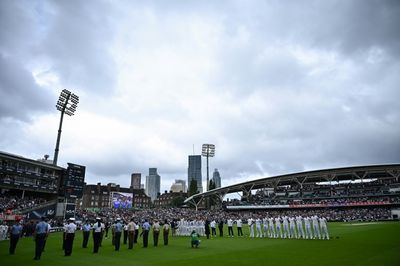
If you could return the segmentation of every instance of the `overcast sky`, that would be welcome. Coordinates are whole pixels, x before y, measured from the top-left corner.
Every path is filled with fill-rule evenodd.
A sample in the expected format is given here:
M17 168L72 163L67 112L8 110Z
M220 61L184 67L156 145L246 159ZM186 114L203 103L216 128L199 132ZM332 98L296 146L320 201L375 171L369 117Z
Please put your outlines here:
M216 156L210 160L210 169L219 168L223 186L274 175L315 169L400 162L400 2L382 0L334 1L89 1L12 1L0 0L0 150L35 159L47 154L53 157L60 113L54 107L62 89L67 89L80 96L80 101L75 116L64 119L59 158L59 164L66 167L67 161L87 166L86 182L90 184L115 182L129 187L131 172L142 172L142 184L149 167L157 167L161 178L161 190L168 190L175 179L187 179L188 155L201 153L201 144L208 143L216 144ZM206 173L203 159L203 178Z

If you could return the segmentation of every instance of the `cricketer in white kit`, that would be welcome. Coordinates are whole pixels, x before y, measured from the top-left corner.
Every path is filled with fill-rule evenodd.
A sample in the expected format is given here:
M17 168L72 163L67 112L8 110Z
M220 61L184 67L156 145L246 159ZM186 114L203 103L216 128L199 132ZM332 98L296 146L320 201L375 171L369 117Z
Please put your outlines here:
M313 236L311 226L311 221L309 220L311 220L308 216L304 218L305 232L305 239L313 239Z
M320 228L321 228L322 238L328 240L329 240L329 234L327 226L326 218L325 217L321 217L319 220Z

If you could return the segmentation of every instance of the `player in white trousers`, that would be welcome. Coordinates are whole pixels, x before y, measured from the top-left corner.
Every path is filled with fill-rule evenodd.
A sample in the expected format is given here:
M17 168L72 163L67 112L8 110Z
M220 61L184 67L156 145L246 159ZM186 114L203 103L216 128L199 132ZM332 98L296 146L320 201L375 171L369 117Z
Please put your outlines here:
M8 227L5 223L6 222L1 222L0 220L0 240L5 240L7 239Z
M234 237L233 226L233 220L229 218L227 221L228 231L228 236L230 237Z
M261 218L260 220L257 216L255 223L256 227L256 233L257 231L256 237L260 238L261 237L262 237L261 222Z
M310 217L308 217L308 216L304 218L305 232L305 239L313 239L313 235L312 233Z
M288 218L289 217L285 216L282 218L283 224L283 238L288 238L290 234L289 231L289 227Z
M322 239L321 238L321 234L320 234L318 218L315 214L314 216L311 217L312 223L313 224L314 238Z
M201 232L200 233L201 236L205 236L205 221L201 221L203 220L197 222L197 227L199 231L195 231L197 232Z
M272 238L276 238L276 234L274 224L274 218L271 217L268 219L269 223L269 237Z
M267 237L268 231L269 233L268 224L268 218L266 217L264 218L263 219L263 229L264 235L262 236Z
M237 227L238 237L243 237L242 224L242 220L239 218L240 219L236 220Z
M211 230L211 235L212 237L216 237L216 223L215 219L213 220L212 220L210 224Z
M322 238L323 239L329 240L329 235L327 225L326 219L325 217L321 217L319 220L320 228L321 228Z
M295 222L295 218L293 217L289 217L289 223L290 231L289 238L298 238L298 236L295 227L296 229Z
M249 233L249 237L254 237L254 226L253 228L254 222L252 218L250 218L248 219Z
M303 221L303 218L301 216L297 216L296 218L297 234L298 238L300 238L300 237L304 239L305 237L302 221Z
M276 237L282 238L281 222L281 221L280 217L276 217L275 220L276 233Z

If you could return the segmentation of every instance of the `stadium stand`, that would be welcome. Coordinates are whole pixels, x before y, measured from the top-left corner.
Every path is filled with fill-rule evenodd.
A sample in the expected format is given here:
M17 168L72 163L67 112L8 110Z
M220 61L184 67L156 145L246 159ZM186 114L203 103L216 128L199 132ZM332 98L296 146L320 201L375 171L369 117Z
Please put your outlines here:
M316 215L325 217L330 221L365 221L390 220L394 218L392 211L400 208L400 165L367 166L321 170L292 174L256 180L213 190L187 198L186 203L208 197L213 198L215 203L210 209L184 208L130 209L114 209L110 208L82 209L73 210L73 214L78 222L86 220L93 220L97 217L101 217L105 222L114 220L118 217L127 221L134 217L139 221L148 220L170 221L183 219L190 220L214 220L223 221L240 218L244 221L250 218L260 217L295 216L309 216ZM67 170L40 162L0 152L0 219L18 215L24 220L24 230L26 235L31 235L34 222L31 215L39 208L50 207L54 213L60 200L68 200L72 202L82 196L82 181L81 168L75 168L79 175L75 175L79 180L79 186L74 185L68 177ZM64 216L55 215L48 219L53 228L59 228L63 225ZM243 196L239 199L217 202L227 194L241 192ZM66 188L68 183L80 190L76 191ZM74 197L68 196L72 190ZM34 180L42 180L40 184ZM201 206L196 202L196 207Z

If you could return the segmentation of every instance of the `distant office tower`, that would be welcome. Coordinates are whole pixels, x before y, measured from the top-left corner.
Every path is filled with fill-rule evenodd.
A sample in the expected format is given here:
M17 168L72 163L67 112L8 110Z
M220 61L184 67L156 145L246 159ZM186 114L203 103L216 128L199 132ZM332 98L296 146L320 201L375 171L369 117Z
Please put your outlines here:
M146 184L145 189L147 196L151 197L152 201L153 201L157 198L157 194L160 193L160 177L157 172L157 168L149 168L149 174L150 175L146 176Z
M131 176L131 187L134 189L140 189L141 187L141 173L132 173Z
M173 192L186 192L186 182L183 180L175 180L175 181L174 185L173 183L170 190Z
M215 188L220 188L221 186L221 179L220 174L218 170L219 169L215 169L213 173L213 175L212 180L215 185Z
M193 179L197 181L197 186L198 190L200 193L203 192L202 183L201 158L202 160L201 155L189 155L189 159L188 176L188 187L190 187L191 180L193 180Z

